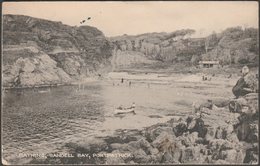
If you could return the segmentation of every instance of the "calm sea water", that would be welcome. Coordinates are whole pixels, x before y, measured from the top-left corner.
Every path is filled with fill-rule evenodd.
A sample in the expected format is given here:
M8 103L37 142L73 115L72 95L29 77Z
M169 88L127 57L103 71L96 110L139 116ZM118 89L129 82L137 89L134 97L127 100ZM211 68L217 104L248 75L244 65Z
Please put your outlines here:
M15 158L18 153L43 153L59 151L63 151L63 146L65 142L77 137L79 135L85 136L92 132L104 119L104 102L100 96L101 86L96 84L85 85L84 89L78 91L78 87L70 86L66 86L47 89L34 89L12 90L4 94L3 100L2 125L3 123L3 145L4 155L7 158Z
M43 153L66 152L65 143L76 142L85 138L93 137L103 135L110 135L118 129L138 129L169 120L174 115L181 116L192 113L192 102L220 95L226 96L231 94L225 86L209 85L202 85L199 83L181 83L175 82L163 84L135 82L133 80L130 87L127 81L122 84L118 79L112 81L88 83L80 86L65 86L49 88L35 89L11 90L5 92L3 98L2 121L2 131L3 157L8 161L14 161L18 160L17 154L22 153ZM136 115L127 115L123 117L118 117L114 115L114 109L120 105L127 107L131 106L132 102L136 102Z

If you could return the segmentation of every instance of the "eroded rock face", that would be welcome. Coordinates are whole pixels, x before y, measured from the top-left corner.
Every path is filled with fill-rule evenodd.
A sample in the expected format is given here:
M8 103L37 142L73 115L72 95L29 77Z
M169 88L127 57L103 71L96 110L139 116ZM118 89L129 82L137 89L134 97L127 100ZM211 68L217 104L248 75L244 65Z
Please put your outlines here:
M57 62L52 59L46 54L44 52L40 52L34 55L34 57L30 57L24 58L21 57L16 60L14 64L10 64L6 65L3 67L4 79L4 86L24 86L45 85L66 83L70 83L71 79L69 75L60 68L57 67Z
M154 60L174 62L179 61L190 61L194 54L198 55L204 52L203 43L204 45L204 39L186 39L196 31L189 29L184 29L180 30L170 33L153 33L143 34L135 36L127 36L127 35L115 37L110 38L110 40L114 45L115 49L123 53L130 52L135 52L140 54L144 57L147 58L146 62L150 60ZM140 59L141 64L143 59L138 58Z
M88 26L74 27L62 24L61 22L50 21L26 16L16 15L3 15L3 66L4 70L3 74L4 86L12 87L23 86L36 86L54 84L64 84L77 79L104 73L111 69L111 65L112 47L110 42L105 37L102 32L95 28Z
M114 45L116 50L121 50L119 51L123 53L130 52L136 52L140 53L149 59L157 60L165 62L170 62L174 63L183 62L190 62L195 65L201 60L216 60L220 61L222 65L237 64L242 64L253 63L257 65L259 60L258 49L258 43L257 39L258 29L253 28L249 28L243 29L240 27L232 27L226 29L220 33L217 34L215 33L203 38L193 38L192 34L196 31L189 29L178 30L171 33L150 33L142 34L134 36L126 35L115 37L110 38L110 40Z
M259 59L257 48L258 48L257 36L258 30L253 28L250 28L242 29L242 27L233 27L225 29L222 33L218 34L213 34L205 39L208 41L211 48L211 49L207 51L207 53L202 55L202 59L205 60L211 60L213 59L218 60L224 65L232 63L235 64L245 64L249 62L251 62L257 65L258 61L256 62L255 60Z

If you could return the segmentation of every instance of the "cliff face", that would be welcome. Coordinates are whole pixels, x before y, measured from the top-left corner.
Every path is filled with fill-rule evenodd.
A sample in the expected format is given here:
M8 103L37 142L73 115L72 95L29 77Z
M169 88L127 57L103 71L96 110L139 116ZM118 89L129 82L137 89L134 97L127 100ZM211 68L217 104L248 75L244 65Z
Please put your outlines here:
M112 49L111 44L105 37L102 32L95 28L88 26L74 27L62 24L61 22L56 22L19 15L3 15L3 82L4 86L29 86L45 84L59 84L68 83L76 79L92 76L97 74L101 74L105 71L111 69L111 65L110 60L112 56Z
M178 62L196 65L199 60L219 60L221 64L225 65L234 64L245 64L256 63L259 57L258 54L258 38L257 40L258 33L258 29L251 28L243 29L239 27L235 27L233 28L229 28L220 33L216 34L214 33L206 37L202 38L193 38L192 36L195 31L190 29L180 30L170 33L151 33L134 36L130 36L126 35L115 37L110 38L110 40L114 45L115 49L120 51L122 53L131 51L134 52L138 52L148 59L157 60L164 62L178 63Z
M204 39L189 39L190 35L191 35L196 31L189 29L179 30L172 33L151 33L134 36L130 36L126 35L117 37L110 38L111 42L115 45L115 49L122 51L120 52L131 51L138 52L149 59L154 60L165 61L178 62L182 62L191 59L192 54L201 54L204 50Z
M251 28L243 29L240 27L232 27L234 28L229 28L218 34L213 34L207 37L206 39L206 43L205 44L208 49L207 53L202 55L202 59L207 60L211 59L214 60L218 60L224 65L231 64L250 64L254 66L260 65L258 64L259 58L259 52L258 33L258 29Z
M199 60L219 60L222 65L237 65L237 64L258 66L259 57L258 47L258 29L251 28L243 29L239 27L229 28L220 33L210 35L204 38L193 38L192 36L195 31L190 29L180 30L170 33L150 33L133 36L125 35L106 39L102 32L95 28L88 26L74 27L62 24L62 23L18 15L5 15L3 18L3 82L4 86L31 86L45 84L59 84L68 83L77 79L104 73L112 69L121 68L134 64L142 64L146 63L150 64L160 61L174 64L179 62L190 66L190 64L197 65Z

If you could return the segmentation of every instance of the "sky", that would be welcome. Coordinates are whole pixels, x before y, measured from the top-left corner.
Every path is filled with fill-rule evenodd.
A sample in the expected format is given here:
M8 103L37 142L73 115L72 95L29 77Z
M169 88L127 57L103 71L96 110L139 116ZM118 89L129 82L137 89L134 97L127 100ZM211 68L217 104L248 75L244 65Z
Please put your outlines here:
M124 34L133 35L152 32L172 32L177 30L190 28L196 30L196 36L205 36L213 32L220 32L229 27L239 26L246 27L258 27L258 2L239 1L233 2L228 1L224 2L218 1L212 1L204 2L200 1L194 2L188 1L184 2L176 1L160 1L162 2L154 1L147 2L141 1L137 2L104 2L106 1L98 2L68 2L3 2L3 14L15 14L24 15L56 21L60 21L64 24L75 26L80 26L82 19L87 21L82 25L87 25L96 27L104 33L107 37L122 35ZM89 16L91 20L86 20Z

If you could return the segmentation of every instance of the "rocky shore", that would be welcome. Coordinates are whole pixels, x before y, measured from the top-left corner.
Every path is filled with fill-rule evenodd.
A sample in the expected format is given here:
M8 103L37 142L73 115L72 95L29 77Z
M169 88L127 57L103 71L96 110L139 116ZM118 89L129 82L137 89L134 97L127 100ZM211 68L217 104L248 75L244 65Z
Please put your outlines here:
M213 101L209 100L202 104L198 105L194 105L194 113L185 117L175 117L166 123L157 124L142 130L123 130L117 131L115 135L107 137L97 138L90 140L86 138L83 142L69 143L66 146L70 149L70 153L75 157L71 158L49 158L42 160L32 160L31 163L76 164L167 164L195 163L212 164L240 164L245 163L254 164L258 163L258 108L258 93L253 93L245 96L245 97L228 101ZM83 153L89 157L78 156ZM236 107L232 107L232 103L236 103Z
M159 81L170 81L170 74L190 73L176 82L202 83L202 77L199 72L208 74L214 83L220 83L224 86L234 86L222 83L239 74L240 65L248 64L250 68L258 68L259 64L257 34L258 30L253 28L229 28L219 34L213 34L205 38L193 38L189 36L195 32L189 29L177 31L170 33L153 33L134 36L125 35L108 39L101 31L94 27L88 26L71 26L52 21L20 15L3 15L3 69L3 88L21 88L43 87L75 84L79 85L87 79L102 79L110 71L122 71L136 73L141 72L143 76L132 76L135 78ZM185 117L174 117L169 121L138 130L117 130L113 136L97 137L95 139L85 138L81 141L68 143L64 146L69 150L65 156L48 154L46 158L27 158L26 163L35 164L160 164L184 164L188 163L205 164L240 164L245 163L254 164L258 163L259 148L258 139L259 110L258 105L258 93L253 93L237 99L218 101L208 100L199 105L193 104L193 113ZM216 70L200 69L196 67L200 60L218 60L224 67ZM252 80L252 86L258 87L258 78ZM67 109L78 107L78 105L73 105ZM217 77L226 77L219 81ZM148 75L154 72L158 75ZM68 115L75 116L76 112ZM214 87L216 91L222 91ZM185 104L187 99L183 97ZM71 102L65 100L61 102ZM124 78L120 75L119 79ZM64 137L59 135L60 139Z

